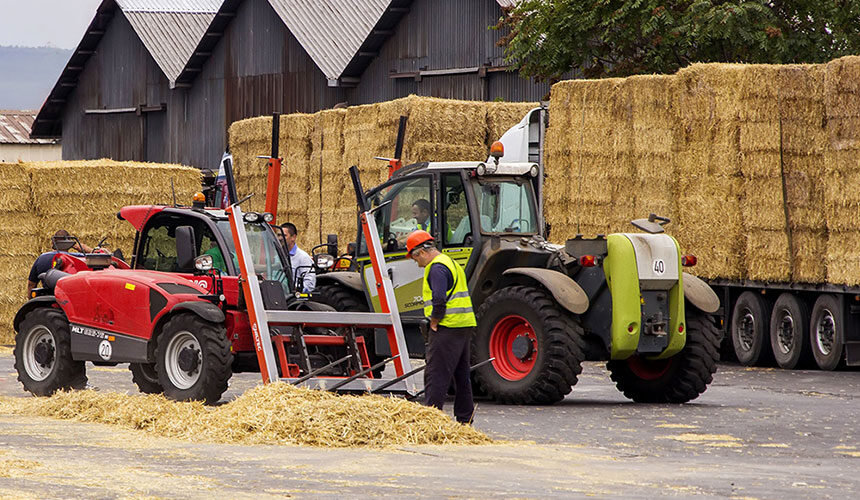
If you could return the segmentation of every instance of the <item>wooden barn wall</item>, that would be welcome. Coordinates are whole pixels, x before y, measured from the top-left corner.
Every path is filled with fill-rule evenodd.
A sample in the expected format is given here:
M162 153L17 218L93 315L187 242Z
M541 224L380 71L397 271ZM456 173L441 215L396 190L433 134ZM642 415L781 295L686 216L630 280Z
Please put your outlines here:
M394 34L383 46L379 54L371 63L361 77L361 82L348 93L350 104L363 104L399 98L410 94L472 100L537 101L548 95L549 85L536 83L532 80L521 78L516 73L492 72L482 79L475 73L424 77L418 82L411 78L390 78L391 72L404 73L427 69L431 70L476 67L484 64L503 65L503 49L495 45L503 33L487 28L496 23L502 12L496 1L428 0L416 0L396 28Z
M343 89L329 88L324 76L270 6L266 0L247 0L241 6L190 89L176 89L172 92L168 112L173 132L170 137L170 153L174 161L202 168L217 168L227 144L227 129L232 122L250 117L277 113L310 112L331 107L346 100Z
M108 27L96 53L89 58L74 91L70 94L63 116L63 160L109 158L125 160L169 161L155 145L165 140L164 112L139 115L134 113L112 114L84 114L84 109L127 108L142 104L155 105L168 102L167 80L123 15L116 15Z

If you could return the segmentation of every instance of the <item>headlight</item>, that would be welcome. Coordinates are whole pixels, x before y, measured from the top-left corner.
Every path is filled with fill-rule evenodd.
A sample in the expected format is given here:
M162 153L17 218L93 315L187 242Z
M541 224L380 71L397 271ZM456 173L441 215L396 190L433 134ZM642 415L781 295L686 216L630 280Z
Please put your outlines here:
M331 255L325 254L319 254L315 256L315 264L317 268L322 269L327 269L331 268L334 264L334 259Z
M529 172L530 176L533 177L537 177L539 172L539 168L537 164L533 164Z
M207 271L213 269L213 257L210 255L199 255L195 260L195 268L200 271Z
M482 176L486 174L486 164L482 163L478 165L476 169L476 173L478 176Z
M274 215L271 213L265 212L262 214L262 218L265 222L270 223L273 219L274 221Z
M259 221L261 218L260 214L255 212L248 212L244 214L244 218L245 222L251 223L255 223Z

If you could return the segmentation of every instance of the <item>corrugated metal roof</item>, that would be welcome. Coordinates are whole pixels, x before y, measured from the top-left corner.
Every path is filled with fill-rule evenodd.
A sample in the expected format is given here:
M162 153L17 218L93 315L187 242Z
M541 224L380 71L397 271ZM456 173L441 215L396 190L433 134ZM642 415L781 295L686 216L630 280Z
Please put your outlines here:
M390 4L391 0L268 0L285 24L328 79L338 79Z
M18 111L0 110L0 144L52 144L56 141L48 139L30 139L29 135L36 116L36 111Z
M173 86L217 12L223 0L116 0L119 6L149 52Z

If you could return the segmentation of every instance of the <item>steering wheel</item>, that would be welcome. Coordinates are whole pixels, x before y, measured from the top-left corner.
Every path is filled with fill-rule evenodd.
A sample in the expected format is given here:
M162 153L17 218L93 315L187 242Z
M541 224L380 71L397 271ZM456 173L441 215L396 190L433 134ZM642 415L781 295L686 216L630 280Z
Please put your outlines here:
M513 229L517 232L522 232L522 231L519 226L519 224L516 228L514 225L518 223L524 223L523 225L527 227L530 225L529 221L525 219L520 218L516 218L511 221L509 227ZM525 230L531 230L529 229L531 228L527 229Z

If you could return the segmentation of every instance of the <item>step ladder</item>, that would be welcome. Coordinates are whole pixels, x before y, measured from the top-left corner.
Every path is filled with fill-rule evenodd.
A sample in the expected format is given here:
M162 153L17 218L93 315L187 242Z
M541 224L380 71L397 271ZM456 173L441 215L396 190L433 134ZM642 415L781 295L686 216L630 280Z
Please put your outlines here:
M411 397L422 391L418 386L417 375L424 367L412 368L396 302L389 269L385 261L373 213L382 206L362 212L360 218L362 229L369 252L380 303L380 312L293 311L265 309L259 279L256 273L244 221L244 214L237 203L226 209L236 247L240 270L240 277L263 383L269 383L278 380L315 389L336 391L404 393ZM355 336L355 328L378 328L386 330L392 356L373 366L359 354L363 352L363 338ZM333 344L347 345L347 356L312 371L307 351L307 345ZM352 375L348 377L316 376L333 366L350 362ZM344 328L347 332L344 336L306 335L305 330L313 327ZM373 378L372 372L388 363L394 363L395 378ZM306 366L288 365L285 345L301 350L299 358ZM283 374L279 373L275 347L277 346ZM298 377L298 370L303 370L306 375Z

